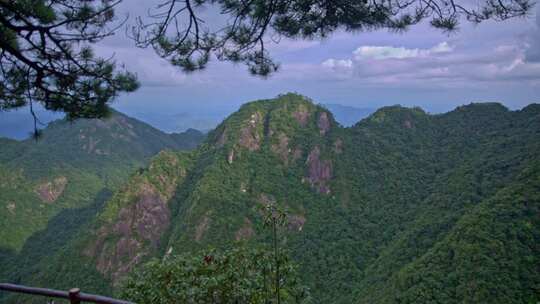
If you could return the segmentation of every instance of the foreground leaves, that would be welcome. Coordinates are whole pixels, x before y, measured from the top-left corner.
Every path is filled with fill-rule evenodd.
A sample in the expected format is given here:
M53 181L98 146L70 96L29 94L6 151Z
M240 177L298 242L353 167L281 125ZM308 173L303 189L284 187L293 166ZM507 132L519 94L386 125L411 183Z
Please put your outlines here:
M195 255L186 254L171 256L167 256L162 260L156 259L148 263L128 280L122 292L122 297L138 303L274 303L274 280L276 273L273 254L266 250L241 247L220 251L216 250L202 251ZM280 255L280 289L281 303L306 303L309 299L309 294L307 289L301 285L296 275L296 268L289 260L286 255Z

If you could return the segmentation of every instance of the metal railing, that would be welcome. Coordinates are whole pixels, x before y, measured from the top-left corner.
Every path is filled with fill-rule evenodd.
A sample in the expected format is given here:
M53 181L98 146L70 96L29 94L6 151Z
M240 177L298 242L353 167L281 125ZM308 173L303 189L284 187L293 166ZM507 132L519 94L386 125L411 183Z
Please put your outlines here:
M39 288L13 284L5 283L0 283L0 290L4 290L6 291L27 294L41 296L56 298L60 298L69 300L71 304L78 304L84 302L96 303L103 304L134 304L134 303L122 300L115 299L98 295L82 293L79 288L74 288L67 291L63 291L44 288Z

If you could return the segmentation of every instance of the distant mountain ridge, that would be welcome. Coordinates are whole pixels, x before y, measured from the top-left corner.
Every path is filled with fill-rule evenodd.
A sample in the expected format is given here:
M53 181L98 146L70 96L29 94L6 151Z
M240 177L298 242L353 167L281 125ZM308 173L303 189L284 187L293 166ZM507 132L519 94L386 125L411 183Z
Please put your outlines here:
M214 128L230 113L225 110L219 111L206 111L206 113L203 108L197 111L193 110L189 111L188 110L173 114L169 113L141 112L135 112L134 115L140 119L149 123L161 130L165 132L182 132L189 129L196 129L204 132L208 132Z
M335 118L342 126L346 127L350 127L358 123L363 119L367 117L376 111L376 109L372 108L363 107L363 108L332 103L327 104L322 104L322 106L331 111Z
M219 124L229 113L227 111L206 113L201 110L196 111L188 109L192 111L186 111L174 114L168 113L158 113L150 111L135 111L125 115L142 122L144 122L161 131L167 133L182 133L190 129L198 130L202 132L207 132ZM34 124L32 115L26 109L3 112L0 111L0 136L17 140L24 140L32 136ZM45 128L51 122L63 119L64 114L45 110L40 108L35 110L39 121L38 128ZM112 110L118 113L122 111Z
M18 140L23 140L29 138L32 133L34 125L33 117L28 109L17 109L19 110L4 111L0 111L0 138L5 137ZM38 127L43 128L41 124L45 124L45 126L50 122L63 117L61 113L54 112L45 110L39 106L35 106L34 111L39 121Z
M77 285L90 292L113 294L128 274L149 259L179 252L190 252L209 247L228 247L238 242L257 244L267 242L270 236L262 226L259 205L274 202L288 210L285 236L281 245L290 249L292 257L299 265L304 283L310 287L315 303L424 303L436 301L447 303L479 302L500 303L533 303L539 300L540 279L536 271L539 264L540 220L537 215L540 210L540 105L531 105L519 111L511 111L499 104L470 104L444 114L430 115L419 108L383 107L349 128L342 128L328 110L299 95L286 94L271 100L261 100L245 104L210 133L201 147L189 152L164 151L155 156L147 167L138 171L102 205L99 212L70 243L22 272L6 274L8 278L29 284L65 289ZM21 299L11 298L6 303L15 303Z

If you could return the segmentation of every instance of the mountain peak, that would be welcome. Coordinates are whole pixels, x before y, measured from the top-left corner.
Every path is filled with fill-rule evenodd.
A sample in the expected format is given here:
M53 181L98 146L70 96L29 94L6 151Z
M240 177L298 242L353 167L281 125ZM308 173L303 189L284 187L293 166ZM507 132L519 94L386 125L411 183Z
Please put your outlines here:
M508 112L509 110L507 107L502 104L498 102L474 102L469 104L460 106L453 111L489 111L504 112Z
M396 125L408 129L414 128L417 121L428 119L429 115L425 111L419 107L415 107L411 108L398 105L393 105L380 108L364 120L360 121L356 126L360 126L366 124L373 124L392 125Z
M309 98L299 94L295 93L284 93L286 94L281 94L276 97L271 99L267 99L259 100L248 102L242 105L238 112L258 110L263 110L271 111L280 108L286 108L295 109L293 108L304 106L311 109L317 107L313 101Z
M224 120L209 136L210 144L221 147L230 145L239 148L244 148L250 151L255 151L260 149L264 142L286 137L290 138L300 133L304 134L309 133L313 135L324 136L338 125L329 111L322 107L313 103L309 98L293 93L287 93L272 99L254 101L245 104L237 111Z

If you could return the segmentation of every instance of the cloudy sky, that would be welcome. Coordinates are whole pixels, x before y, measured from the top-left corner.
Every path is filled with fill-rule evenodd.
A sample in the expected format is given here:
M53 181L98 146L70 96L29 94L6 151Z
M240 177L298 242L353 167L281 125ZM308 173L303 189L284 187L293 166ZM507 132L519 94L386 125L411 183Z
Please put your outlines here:
M152 50L133 49L133 44L121 34L98 45L98 51L103 54L114 53L119 62L125 62L130 70L138 73L142 86L138 92L120 98L119 108L157 111L192 105L210 110L232 107L249 100L272 97L280 93L292 91L306 95L320 103L338 103L363 107L377 107L390 104L419 105L433 112L450 110L457 105L479 101L499 101L512 108L519 108L533 102L540 102L540 17L538 5L528 17L504 22L486 22L476 26L462 22L459 32L448 35L424 25L415 26L402 35L384 31L351 34L339 33L324 41L282 41L277 45L270 45L271 53L281 65L280 71L268 79L251 77L244 66L212 61L206 70L193 74L185 75L155 55ZM120 14L128 12L132 15L141 14L150 6L147 0L127 0L119 10Z
M95 46L97 53L104 56L114 55L117 61L125 64L128 69L137 73L142 85L137 92L119 97L115 104L116 108L138 118L178 113L225 115L237 109L241 103L256 99L269 98L285 92L297 92L310 97L320 103L335 103L352 106L374 108L386 105L420 106L430 112L444 112L464 103L493 101L500 102L513 109L518 109L528 104L540 101L540 6L536 6L528 17L502 22L486 22L476 26L462 22L458 32L449 35L434 29L425 24L419 25L402 34L389 33L385 31L352 34L340 32L323 41L282 40L279 44L267 45L272 55L281 65L280 71L266 80L250 76L245 66L212 60L204 71L186 75L157 56L149 49L138 49L122 30ZM125 0L117 10L119 17L129 14L130 18L144 14L157 0ZM209 15L208 10L200 13Z

